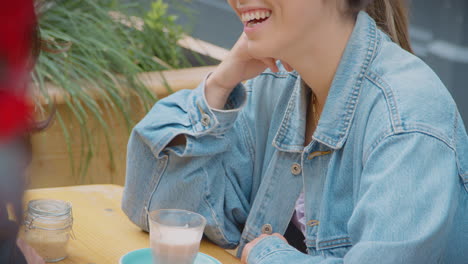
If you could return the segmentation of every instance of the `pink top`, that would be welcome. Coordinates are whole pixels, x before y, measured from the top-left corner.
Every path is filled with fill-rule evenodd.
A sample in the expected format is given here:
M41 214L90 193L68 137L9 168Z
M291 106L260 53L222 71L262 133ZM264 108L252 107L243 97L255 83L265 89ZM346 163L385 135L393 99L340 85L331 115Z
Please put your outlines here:
M305 215L304 196L304 192L301 192L300 196L299 197L296 202L295 207L295 212L293 216L292 221L299 230L301 230L305 237L305 226L306 222Z

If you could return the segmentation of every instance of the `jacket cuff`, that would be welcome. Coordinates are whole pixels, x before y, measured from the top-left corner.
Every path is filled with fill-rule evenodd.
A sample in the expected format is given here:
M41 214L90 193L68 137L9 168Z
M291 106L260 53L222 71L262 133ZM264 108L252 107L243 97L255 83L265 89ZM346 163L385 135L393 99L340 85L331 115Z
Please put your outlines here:
M305 255L297 250L293 247L288 244L281 239L275 236L268 236L257 243L251 250L247 259L247 263L252 264L256 264L277 263L272 260L278 260L278 256L274 256L278 253L281 253L281 259L288 259L293 258L298 256L296 255Z
M222 135L228 131L233 125L239 112L246 102L246 94L245 87L240 83L235 87L229 96L224 109L215 109L210 107L207 102L205 95L205 87L207 79L211 73L210 72L199 87L195 89L192 97L193 105L190 115L195 135L203 135L207 134L216 135Z

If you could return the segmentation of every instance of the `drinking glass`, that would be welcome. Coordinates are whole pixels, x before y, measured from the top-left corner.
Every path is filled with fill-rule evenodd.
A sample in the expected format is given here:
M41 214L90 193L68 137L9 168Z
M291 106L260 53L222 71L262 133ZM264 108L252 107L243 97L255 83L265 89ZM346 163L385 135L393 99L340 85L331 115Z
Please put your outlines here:
M149 213L150 237L150 245L153 255L153 264L193 264L198 253L201 240L206 223L206 219L201 215L190 211L177 209L160 209Z

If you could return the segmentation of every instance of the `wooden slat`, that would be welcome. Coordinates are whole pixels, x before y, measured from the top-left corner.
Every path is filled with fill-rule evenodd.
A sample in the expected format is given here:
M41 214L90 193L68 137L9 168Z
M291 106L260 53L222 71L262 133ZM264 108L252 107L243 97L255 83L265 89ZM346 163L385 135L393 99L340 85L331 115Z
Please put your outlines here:
M204 67L199 67L184 69L174 70L159 72L149 72L140 74L139 78L143 83L147 87L152 91L158 95L158 98L162 98L169 95L168 88L164 85L164 81L166 81L170 88L175 92L184 89L192 89L196 87L201 83L208 73L213 71L217 66L208 66Z
M25 201L42 198L67 200L71 202L73 206L74 222L73 229L77 239L69 241L69 257L57 263L64 264L86 264L91 263L108 264L113 264L118 263L120 257L128 252L136 249L149 247L149 236L128 220L128 219L121 209L121 203L123 187L115 185L88 185L70 187L39 189L26 191ZM225 264L237 264L241 262L221 248L208 241L204 240L201 245L200 251L214 257Z
M167 84L174 92L183 89L193 89L199 84L208 73L213 71L217 66L206 66L204 67L196 67L184 69L172 70L156 72L148 72L139 74L138 77L144 85L148 87L150 91L154 92L158 98L163 98L169 94L167 87ZM57 105L65 103L65 100L68 95L59 87L50 83L46 83L46 89L48 90L51 101L55 101ZM93 87L89 87L84 82L83 86L86 87L88 94L93 98L99 101L102 97L98 90ZM46 98L41 94L37 94L38 100L41 104L46 104L47 102ZM122 87L122 92L125 93L125 87Z
M178 41L178 45L185 48L201 54L207 56L211 57L220 61L223 61L229 52L229 50L223 48L212 44L208 42L185 35L182 39Z

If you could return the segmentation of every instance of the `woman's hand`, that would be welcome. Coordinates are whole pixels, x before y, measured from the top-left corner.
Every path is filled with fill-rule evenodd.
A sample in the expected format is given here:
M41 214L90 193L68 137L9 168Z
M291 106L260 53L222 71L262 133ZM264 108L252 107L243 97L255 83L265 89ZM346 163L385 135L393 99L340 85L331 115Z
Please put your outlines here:
M28 264L45 264L45 262L42 257L40 257L34 249L23 240L20 238L18 238L17 241L17 245L23 254Z
M207 81L205 91L206 96L209 106L222 110L229 95L238 83L255 77L261 73L267 68L270 68L273 72L277 72L279 70L276 64L276 60L273 58L257 58L248 52L248 37L243 33L228 55L210 76ZM292 69L289 65L285 64L287 70L291 71Z
M241 264L247 264L247 262L248 256L252 248L263 239L270 236L274 236L278 237L287 243L288 243L286 239L281 235L279 233L275 233L271 235L269 235L263 234L258 237L247 244L245 246L243 250L241 260Z

